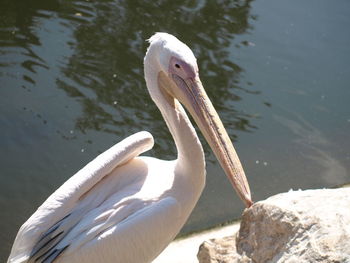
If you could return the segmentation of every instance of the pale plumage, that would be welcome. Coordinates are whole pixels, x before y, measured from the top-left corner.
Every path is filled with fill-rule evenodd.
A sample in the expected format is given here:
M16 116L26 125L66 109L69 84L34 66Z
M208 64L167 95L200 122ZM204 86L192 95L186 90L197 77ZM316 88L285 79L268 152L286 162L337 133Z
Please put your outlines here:
M240 197L248 207L251 203L249 188L242 168L231 143L199 80L196 60L190 49L176 38L166 33L157 33L150 40L150 45L145 58L145 78L150 95L160 110L174 139L178 152L178 158L173 161L165 161L150 157L138 156L153 147L153 137L147 132L140 132L127 138L100 155L72 177L48 198L20 229L15 240L8 262L151 262L173 239L186 221L201 193L205 183L205 162L202 148L195 131L179 101L184 104L193 117L206 138Z

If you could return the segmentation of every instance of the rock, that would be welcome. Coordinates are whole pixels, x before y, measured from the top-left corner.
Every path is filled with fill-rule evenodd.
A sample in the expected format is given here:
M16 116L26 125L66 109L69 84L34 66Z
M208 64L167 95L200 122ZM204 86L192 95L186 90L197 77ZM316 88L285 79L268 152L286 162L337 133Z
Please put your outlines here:
M330 262L335 263L350 262L350 188L296 191L275 195L263 201L257 202L250 208L245 210L243 214L240 229L235 235L221 239L212 240L205 242L201 245L197 256L200 263L267 262Z
M201 245L197 256L199 260L199 262L203 263L218 262L235 262L231 256L236 255L235 238L234 236L230 236L220 239L213 239L209 241L206 241Z

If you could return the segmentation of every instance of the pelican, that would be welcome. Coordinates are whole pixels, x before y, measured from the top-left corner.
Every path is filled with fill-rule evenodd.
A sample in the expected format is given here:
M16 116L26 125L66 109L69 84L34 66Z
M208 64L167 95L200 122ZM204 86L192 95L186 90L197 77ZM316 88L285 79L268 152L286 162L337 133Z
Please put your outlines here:
M152 148L154 143L152 135L145 131L133 134L98 156L79 171L54 192L21 227L14 242L8 262L68 262L72 263L91 262L151 262L175 237L186 221L199 198L205 184L205 160L203 150L194 128L184 110L183 105L193 117L239 196L248 208L252 203L249 186L244 171L227 133L204 89L200 81L196 59L189 47L170 34L164 33L155 33L149 40L150 44L144 59L144 73L147 87L151 97L161 112L175 142L177 150L177 159L171 161L138 155Z

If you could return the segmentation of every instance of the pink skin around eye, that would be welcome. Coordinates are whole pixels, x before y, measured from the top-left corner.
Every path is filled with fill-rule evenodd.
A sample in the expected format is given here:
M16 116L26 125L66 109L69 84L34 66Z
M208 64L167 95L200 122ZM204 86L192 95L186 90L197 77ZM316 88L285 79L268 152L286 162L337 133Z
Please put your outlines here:
M173 74L177 75L183 79L193 79L195 78L197 74L195 70L186 63L180 60L175 57L171 57L169 65L169 74ZM177 64L180 67L176 67Z

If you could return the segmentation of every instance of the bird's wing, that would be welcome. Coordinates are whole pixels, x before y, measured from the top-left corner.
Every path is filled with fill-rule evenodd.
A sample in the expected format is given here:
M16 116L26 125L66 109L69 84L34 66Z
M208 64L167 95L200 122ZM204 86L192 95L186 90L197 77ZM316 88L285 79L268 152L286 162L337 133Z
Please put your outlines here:
M115 168L126 163L135 157L153 147L153 138L151 134L147 132L140 132L128 137L98 156L68 180L48 198L28 220L21 227L17 235L9 257L8 262L25 262L29 257L33 249L34 243L41 239L43 234L50 230L53 224L62 220L70 213L82 196L86 193Z
M83 232L69 243L63 243L58 245L55 249L53 255L57 257L57 262L69 262L73 263L88 262L149 262L161 252L174 238L181 226L179 218L181 214L180 206L174 198L169 196L160 200L144 205L143 200L135 200L125 208L128 211L118 211L118 213L111 214L109 218L99 225L99 230L95 227ZM123 220L119 221L121 216L126 216ZM46 262L52 262L53 256ZM140 210L139 205L144 206ZM65 251L61 255L58 253ZM92 236L90 232L94 232ZM131 209L133 212L129 213Z

